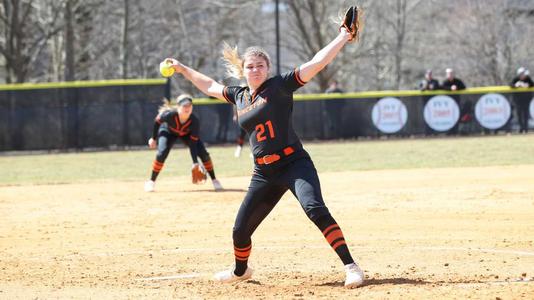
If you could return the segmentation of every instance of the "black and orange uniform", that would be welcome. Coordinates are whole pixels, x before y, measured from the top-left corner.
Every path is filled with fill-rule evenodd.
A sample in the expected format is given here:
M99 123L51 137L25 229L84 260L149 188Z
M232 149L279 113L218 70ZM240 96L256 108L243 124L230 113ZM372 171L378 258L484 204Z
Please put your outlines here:
M236 105L239 124L249 135L249 140L254 157L254 170L248 190L238 212L233 230L234 251L236 263L235 275L241 276L247 268L247 263L252 247L251 237L256 228L275 206L287 190L291 191L296 197L307 215L323 233L327 240L345 264L354 263L349 251L340 228L330 214L323 200L317 172L310 157L303 147L292 126L293 92L305 84L299 77L298 68L296 70L269 78L252 95L248 87L233 86L223 87L223 97L230 103Z
M212 162L209 154L199 137L200 123L199 119L193 114L183 123L180 122L178 113L176 109L170 109L162 112L155 118L153 129L152 138L157 141L157 153L156 158L153 163L153 167L151 176L151 180L155 181L161 170L168 155L176 140L180 138L185 145L188 146L193 163L198 163L199 156L206 170L209 174L211 179L215 179L215 175Z

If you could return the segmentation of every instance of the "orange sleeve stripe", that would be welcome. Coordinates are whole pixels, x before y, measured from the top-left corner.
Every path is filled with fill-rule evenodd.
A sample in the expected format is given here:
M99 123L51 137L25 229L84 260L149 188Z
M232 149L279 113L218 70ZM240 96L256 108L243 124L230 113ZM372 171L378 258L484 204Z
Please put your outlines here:
M345 240L341 240L337 242L333 245L332 246L333 250L335 251L339 246L346 245L346 244Z
M303 81L300 77L299 72L300 74L300 69L298 68L296 68L294 74L295 74L295 78L300 85L302 86L306 84L307 83Z
M340 228L339 227L337 224L333 224L331 225L325 229L322 233L324 235L326 235L329 231L335 227L336 227Z
M344 237L342 231L339 229L332 231L331 233L326 236L325 237L329 244L331 244L337 239L342 238Z

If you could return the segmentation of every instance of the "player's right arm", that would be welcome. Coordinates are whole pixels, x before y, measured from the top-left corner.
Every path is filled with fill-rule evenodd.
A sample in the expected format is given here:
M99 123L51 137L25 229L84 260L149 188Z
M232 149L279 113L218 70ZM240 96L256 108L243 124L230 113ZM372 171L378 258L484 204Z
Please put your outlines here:
M157 138L158 132L162 122L161 119L161 114L158 114L154 120L153 131L152 129L152 134L148 141L148 145L150 149L155 149L157 145Z
M177 73L181 73L184 77L193 83L200 91L209 96L217 98L221 100L226 101L223 95L223 90L224 86L206 75L199 72L191 68L184 65L176 59L171 58L167 58L166 61L170 61L172 66Z

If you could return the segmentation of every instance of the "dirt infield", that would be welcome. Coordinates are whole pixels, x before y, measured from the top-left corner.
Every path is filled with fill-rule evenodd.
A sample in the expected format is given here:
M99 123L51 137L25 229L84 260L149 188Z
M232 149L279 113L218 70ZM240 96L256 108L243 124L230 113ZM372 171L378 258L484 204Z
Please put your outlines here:
M236 285L218 285L210 280L213 273L229 266L232 262L231 228L249 178L242 177L220 179L228 191L213 193L209 186L192 186L187 178L164 177L158 184L156 193L147 194L142 191L142 182L105 182L78 184L23 186L0 186L0 299L69 298L97 299L182 298L194 299L209 298L305 298L426 299L433 298L534 299L534 165L502 167L399 170L371 171L320 174L324 196L333 215L341 226L354 256L366 272L366 285L354 290L342 289L344 277L341 264L320 233L305 216L297 202L289 192L253 236L251 263L256 272L253 280Z

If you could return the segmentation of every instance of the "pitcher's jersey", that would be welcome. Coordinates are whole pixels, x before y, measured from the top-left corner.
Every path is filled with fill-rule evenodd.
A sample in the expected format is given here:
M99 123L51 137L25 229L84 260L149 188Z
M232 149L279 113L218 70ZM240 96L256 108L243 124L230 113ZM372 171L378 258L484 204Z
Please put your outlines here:
M249 134L249 140L254 156L259 157L271 154L280 151L286 147L291 145L295 150L302 149L301 143L293 128L292 120L293 100L293 92L305 84L299 77L299 69L269 78L251 95L249 87L231 86L224 87L223 92L224 98L229 102L236 105L239 125Z

